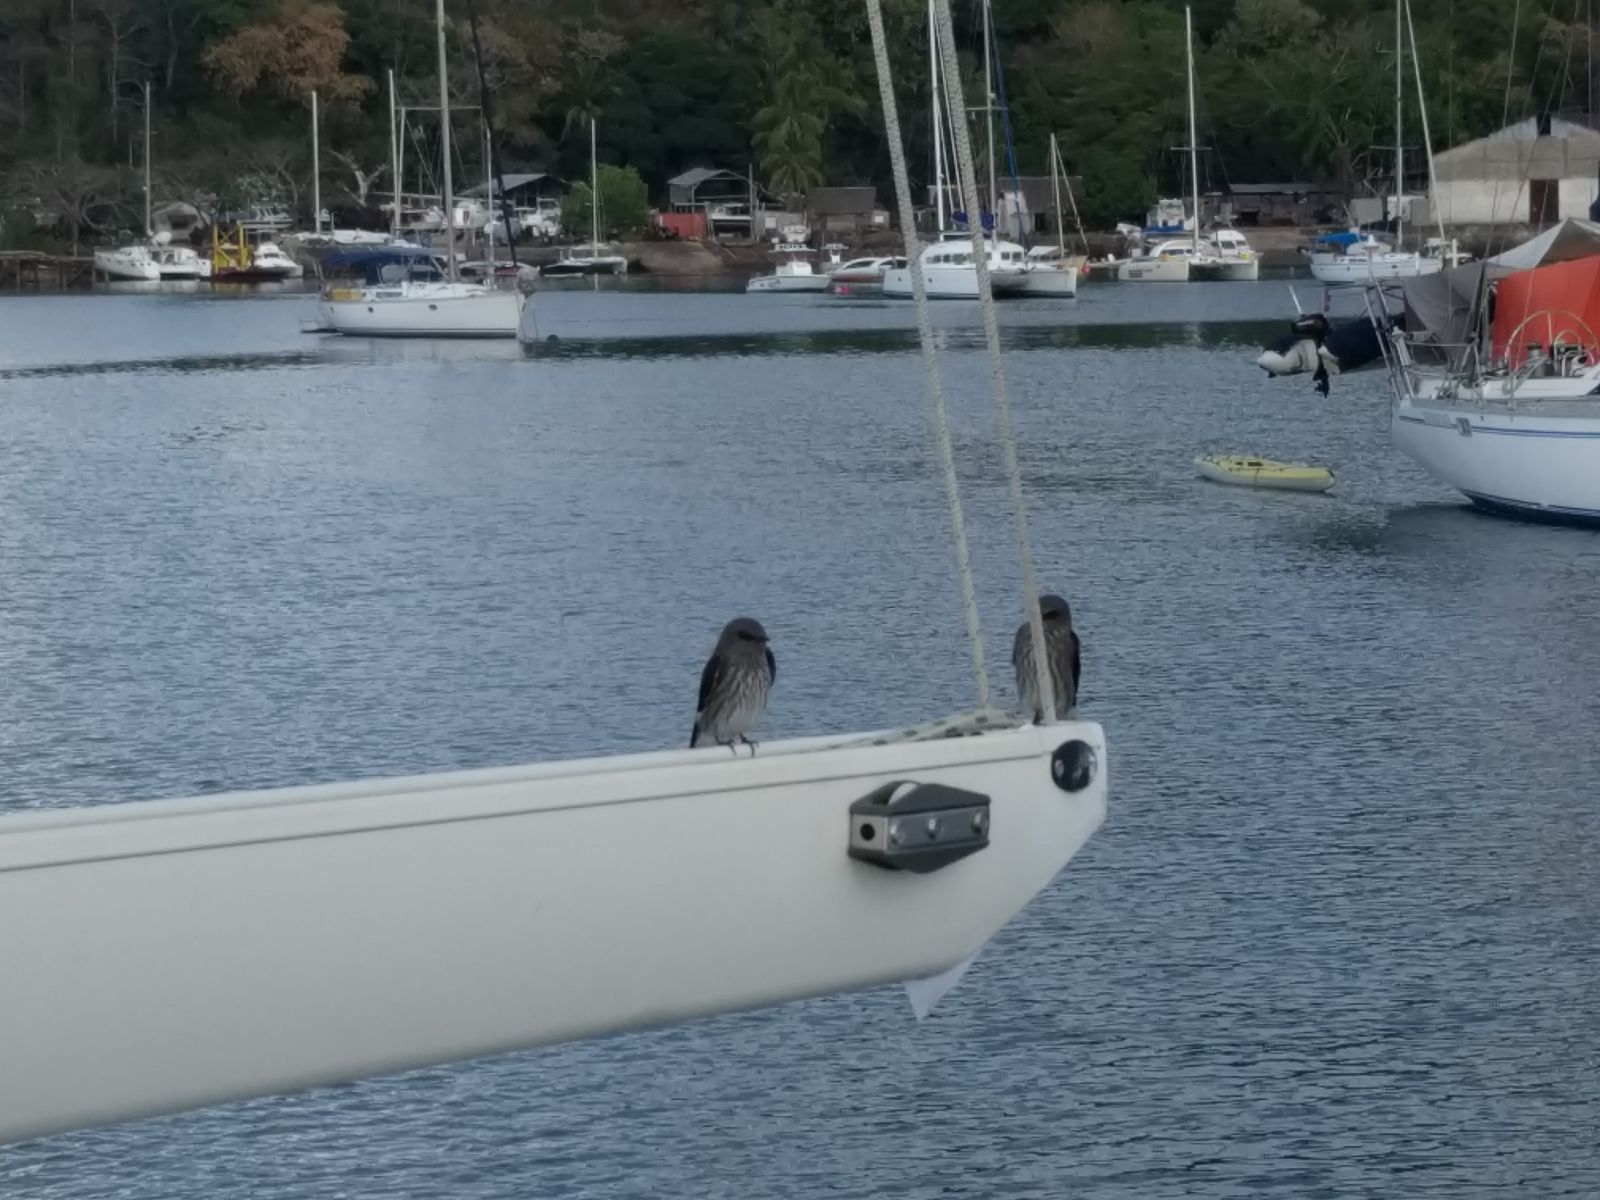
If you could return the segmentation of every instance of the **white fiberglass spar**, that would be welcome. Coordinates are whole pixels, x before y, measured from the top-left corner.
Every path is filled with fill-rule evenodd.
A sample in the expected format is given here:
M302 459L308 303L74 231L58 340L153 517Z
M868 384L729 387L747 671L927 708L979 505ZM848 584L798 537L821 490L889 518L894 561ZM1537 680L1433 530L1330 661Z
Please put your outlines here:
M1059 872L1102 820L1106 801L1105 747L1098 725L1078 723L999 730L977 736L840 748L837 738L764 744L758 756L734 758L722 747L379 781L14 815L0 823L0 1142L930 975L968 957ZM988 797L979 847L933 871L897 870L850 856L868 820L850 806L895 780L938 786L929 794ZM926 845L928 815L900 819L907 849ZM1078 768L1063 775L1056 749L1074 746ZM971 832L973 814L944 823Z

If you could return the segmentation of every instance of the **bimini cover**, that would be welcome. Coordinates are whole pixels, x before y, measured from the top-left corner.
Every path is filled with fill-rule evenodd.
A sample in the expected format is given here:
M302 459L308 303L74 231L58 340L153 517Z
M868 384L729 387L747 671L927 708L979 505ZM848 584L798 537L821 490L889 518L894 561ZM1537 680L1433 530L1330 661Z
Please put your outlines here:
M1497 283L1492 321L1494 355L1515 364L1522 362L1535 345L1547 352L1557 343L1595 347L1600 326L1600 256L1592 252L1590 256L1508 275Z
M1552 263L1565 262L1600 254L1600 223L1577 218L1568 218L1552 228L1525 242L1489 259L1497 274L1530 269Z
M1456 368L1466 362L1468 344L1475 340L1473 331L1483 328L1477 318L1478 307L1486 301L1485 276L1490 273L1487 265L1480 261L1432 274L1403 278L1402 285L1405 308L1405 325L1414 360L1420 363Z
M1363 241L1365 236L1356 230L1349 230L1339 232L1324 234L1317 237L1314 244L1318 246L1329 246L1344 250Z

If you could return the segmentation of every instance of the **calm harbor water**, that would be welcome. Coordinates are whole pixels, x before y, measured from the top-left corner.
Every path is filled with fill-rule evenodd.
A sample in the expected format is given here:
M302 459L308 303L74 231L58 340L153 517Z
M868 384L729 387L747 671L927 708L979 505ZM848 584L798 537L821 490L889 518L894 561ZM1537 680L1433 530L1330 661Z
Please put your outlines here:
M922 1026L890 989L0 1149L0 1195L9 1200L509 1200L524 1197L1095 1197L1600 1196L1600 746L1600 535L1481 518L1388 448L1379 379L1337 378L1330 400L1249 364L1290 306L1284 283L1182 287L1086 287L1077 304L1006 307L1007 362L1042 583L1071 597L1085 641L1084 709L1106 725L1113 752L1113 814L1101 834ZM298 333L307 298L113 295L0 299L0 809L69 805L674 745L686 735L699 665L724 618L747 611L767 623L783 668L767 736L874 727L956 710L973 695L941 493L928 461L920 367L906 307L884 303L563 290L539 297L548 346L340 342ZM968 308L938 310L991 657L1002 664L1021 609L985 361ZM1326 462L1340 473L1336 491L1316 498L1217 488L1193 477L1194 454L1231 450Z

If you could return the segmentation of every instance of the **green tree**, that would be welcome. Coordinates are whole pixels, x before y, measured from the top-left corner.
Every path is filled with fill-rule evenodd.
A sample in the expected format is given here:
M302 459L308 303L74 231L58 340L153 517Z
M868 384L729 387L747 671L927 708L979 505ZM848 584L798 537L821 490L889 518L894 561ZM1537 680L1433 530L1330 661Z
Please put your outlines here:
M636 169L606 164L598 169L598 187L600 202L600 229L602 237L612 237L637 232L647 226L649 214L648 191L645 183ZM587 181L574 184L563 200L561 210L561 226L568 235L587 238L591 234L593 194Z
M805 191L826 181L825 137L836 114L859 114L867 108L839 62L823 51L813 25L798 18L788 25L771 13L759 34L768 46L768 101L751 116L752 141L768 184L792 207L798 207Z

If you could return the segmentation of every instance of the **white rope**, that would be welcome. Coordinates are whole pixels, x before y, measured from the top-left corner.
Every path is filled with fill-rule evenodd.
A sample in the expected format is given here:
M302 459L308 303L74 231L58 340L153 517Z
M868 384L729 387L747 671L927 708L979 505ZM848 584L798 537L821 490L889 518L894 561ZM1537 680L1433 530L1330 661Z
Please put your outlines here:
M929 415L943 474L980 708L990 708L989 684L980 619L964 523L963 511L934 340L915 224L908 172L904 154L882 16L881 0L867 0L868 15L900 220L917 312L919 338L928 378Z
M964 119L950 121L955 141L959 184L972 238L980 304L994 383L1001 447L1007 474L1015 520L1027 623L1030 630L1040 706L1047 719L1054 719L1056 708L1029 541L1027 517L1004 377L998 327L989 272L989 247L982 235L980 203L969 133ZM930 0L936 23L948 108L953 115L967 113L953 32L950 0Z

